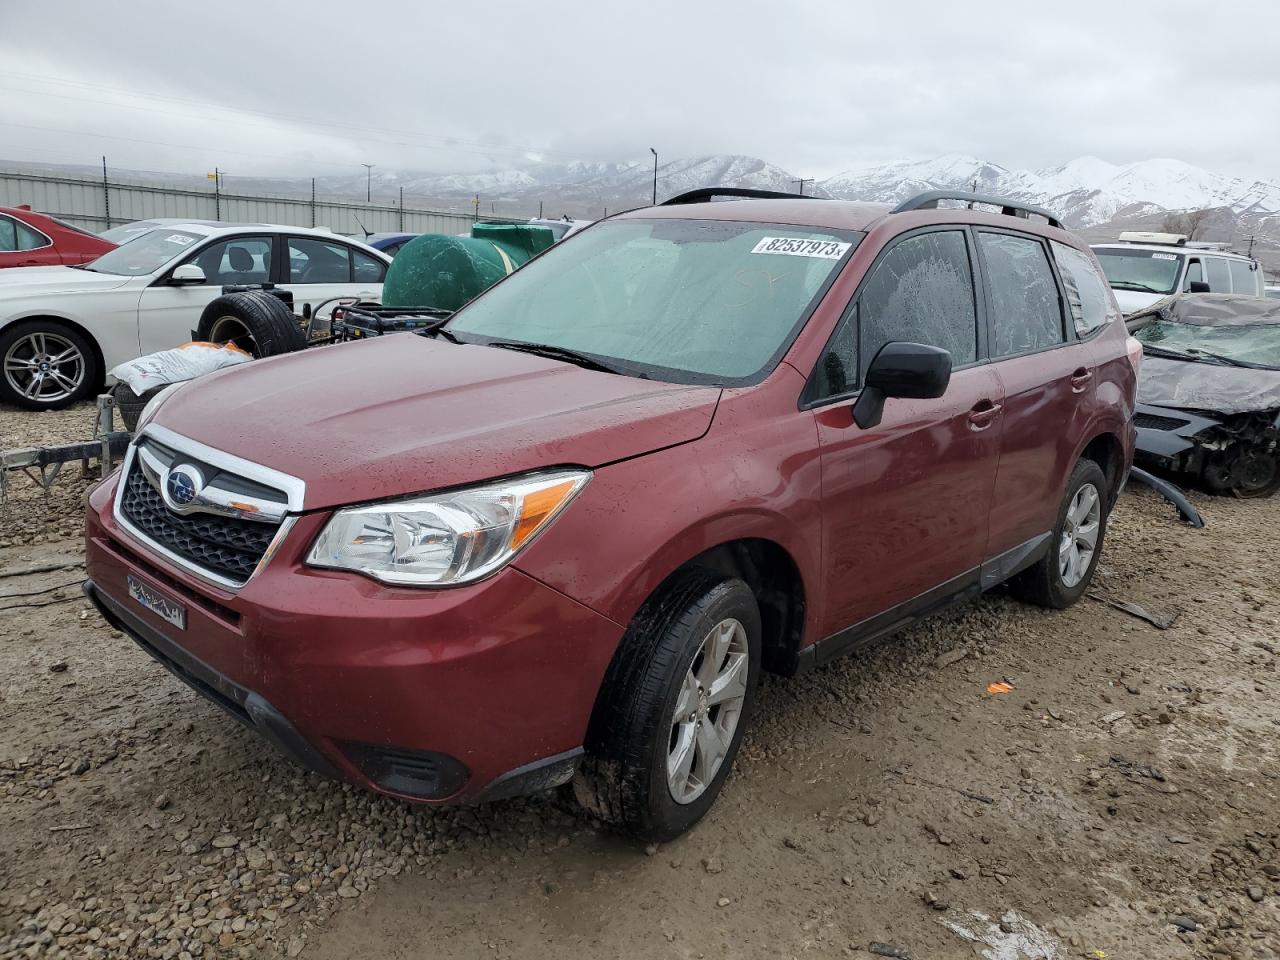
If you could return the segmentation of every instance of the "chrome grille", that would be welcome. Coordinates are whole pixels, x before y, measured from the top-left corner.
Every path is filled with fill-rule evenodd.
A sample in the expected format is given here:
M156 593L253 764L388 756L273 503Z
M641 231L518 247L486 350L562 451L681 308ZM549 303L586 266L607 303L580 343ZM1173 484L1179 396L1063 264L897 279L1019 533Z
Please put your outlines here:
M248 581L302 505L302 481L199 444L152 425L129 450L116 500L116 517L125 530L172 561L209 580L234 589Z

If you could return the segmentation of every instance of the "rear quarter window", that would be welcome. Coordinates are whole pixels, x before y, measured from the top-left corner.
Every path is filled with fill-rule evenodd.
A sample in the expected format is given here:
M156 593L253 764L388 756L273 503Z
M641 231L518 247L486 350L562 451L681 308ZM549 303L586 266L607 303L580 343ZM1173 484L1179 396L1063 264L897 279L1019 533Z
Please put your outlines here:
M1078 335L1085 337L1118 315L1107 284L1090 257L1075 248L1051 240L1051 246L1065 290L1074 325Z
M1247 261L1231 260L1229 265L1232 281L1233 293L1251 296L1258 296L1257 272L1253 269L1253 265Z

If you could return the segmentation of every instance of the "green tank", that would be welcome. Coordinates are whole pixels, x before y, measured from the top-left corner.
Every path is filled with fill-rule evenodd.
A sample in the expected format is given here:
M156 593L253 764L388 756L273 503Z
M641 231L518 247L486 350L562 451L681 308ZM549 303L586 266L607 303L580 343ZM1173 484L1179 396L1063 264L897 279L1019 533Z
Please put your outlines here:
M525 224L476 223L469 238L428 233L418 237L403 246L387 270L381 303L388 306L411 306L455 310L553 244L554 236L550 228Z

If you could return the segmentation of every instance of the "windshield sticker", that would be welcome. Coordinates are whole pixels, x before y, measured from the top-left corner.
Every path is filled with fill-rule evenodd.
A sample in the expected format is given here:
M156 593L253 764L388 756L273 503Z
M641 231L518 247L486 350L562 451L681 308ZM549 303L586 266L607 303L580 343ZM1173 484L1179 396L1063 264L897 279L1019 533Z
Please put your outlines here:
M184 246L194 242L195 238L179 234L174 234L165 238L165 242L177 243Z
M1176 260L1177 256L1173 254L1163 253L1152 253L1151 256L1153 259L1172 260Z
M754 254L771 254L809 257L834 260L839 260L849 249L852 244L845 242L810 240L786 237L763 237L750 252Z

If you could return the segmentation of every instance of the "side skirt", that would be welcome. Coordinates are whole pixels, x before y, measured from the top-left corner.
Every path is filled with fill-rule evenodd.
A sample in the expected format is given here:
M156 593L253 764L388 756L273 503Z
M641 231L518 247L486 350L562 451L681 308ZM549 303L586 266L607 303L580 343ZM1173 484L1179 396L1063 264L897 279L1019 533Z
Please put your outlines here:
M889 638L917 622L957 603L971 599L1005 581L1039 561L1050 548L1051 532L1045 532L911 599L818 641L798 652L795 673L799 674L852 652L863 649Z

